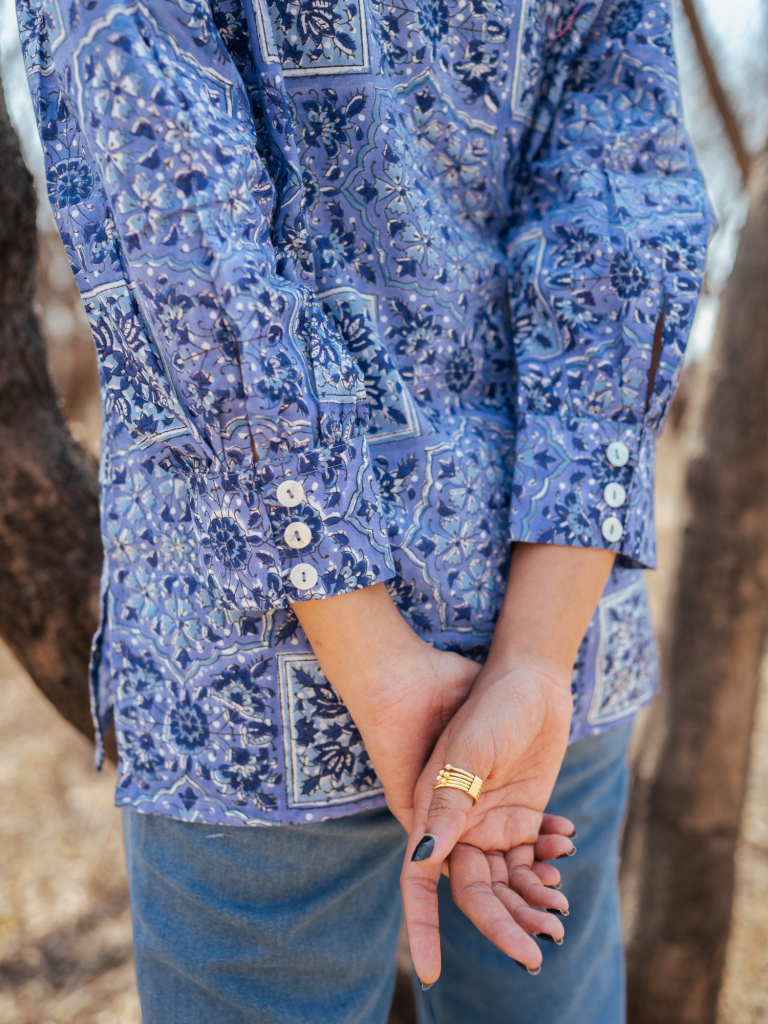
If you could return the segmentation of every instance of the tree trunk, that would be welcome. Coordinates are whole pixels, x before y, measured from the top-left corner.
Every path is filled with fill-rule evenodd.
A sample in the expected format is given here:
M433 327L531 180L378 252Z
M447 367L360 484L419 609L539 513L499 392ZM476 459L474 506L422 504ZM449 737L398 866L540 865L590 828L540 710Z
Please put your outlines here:
M641 779L632 796L625 846L639 865L636 926L628 950L629 1024L714 1024L729 931L734 880L734 860L747 777L749 744L761 660L768 623L768 150L755 159L750 179L751 205L731 277L725 290L715 338L697 455L688 466L687 485L690 517L684 536L664 661L667 690L660 708L663 728L655 771L645 791Z
M0 85L0 356L0 634L40 689L66 719L89 738L93 738L87 680L90 643L97 624L99 571L102 562L96 468L71 437L48 373L45 346L33 308L37 248L35 218L36 204L32 179L23 162L17 138L11 126Z

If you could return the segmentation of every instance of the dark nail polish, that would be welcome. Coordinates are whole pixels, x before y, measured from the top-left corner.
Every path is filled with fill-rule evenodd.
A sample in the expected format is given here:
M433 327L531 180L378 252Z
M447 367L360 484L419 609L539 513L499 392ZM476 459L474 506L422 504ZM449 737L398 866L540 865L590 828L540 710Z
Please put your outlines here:
M427 991L431 988L434 983L425 984L424 982L421 982L421 985L422 991Z
M547 888L558 890L558 891L562 889L562 883L560 882L554 885L545 885L546 889Z
M541 966L534 968L530 968L523 963L513 958L512 957L513 961L530 975L535 977L541 973Z
M567 910L563 911L557 908L544 908L548 913L555 914L559 916L569 916L569 911Z
M431 855L434 849L436 842L436 837L429 835L425 835L418 843L410 859L414 862L420 862L428 859Z
M548 933L535 933L534 937L547 942L558 945L563 945L563 939L558 940Z
M568 838L573 839L577 836L577 829L576 831L575 827L573 831Z
M566 858L571 857L576 854L577 848L574 846L572 850L568 852L559 855L554 859L562 859Z

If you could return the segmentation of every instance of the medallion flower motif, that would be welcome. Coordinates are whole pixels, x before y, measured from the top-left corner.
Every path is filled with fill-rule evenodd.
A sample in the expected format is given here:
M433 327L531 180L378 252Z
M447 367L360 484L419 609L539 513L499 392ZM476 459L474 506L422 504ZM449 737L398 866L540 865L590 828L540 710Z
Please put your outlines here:
M642 19L643 13L643 0L619 0L610 11L607 23L609 35L613 38L625 39L628 33L634 30Z
M94 181L90 166L83 157L74 157L59 162L51 166L47 172L46 179L49 197L52 205L57 209L61 209L81 203L91 195L94 185Z
M446 386L453 393L460 394L467 390L475 377L475 360L468 348L462 348L450 354L446 362L444 374Z
M232 517L220 516L212 519L208 531L208 536L214 556L227 568L233 570L243 569L247 563L249 550L248 542L240 527Z
M646 291L650 282L649 274L643 263L632 252L622 251L613 257L610 267L610 283L615 292L623 299L636 299Z
M417 7L417 28L423 40L432 48L433 52L440 46L448 35L449 27L449 13L445 0L418 0Z
M205 749L209 742L209 729L207 717L198 703L193 704L188 694L184 701L173 708L168 717L167 729L169 742L181 755L194 755Z

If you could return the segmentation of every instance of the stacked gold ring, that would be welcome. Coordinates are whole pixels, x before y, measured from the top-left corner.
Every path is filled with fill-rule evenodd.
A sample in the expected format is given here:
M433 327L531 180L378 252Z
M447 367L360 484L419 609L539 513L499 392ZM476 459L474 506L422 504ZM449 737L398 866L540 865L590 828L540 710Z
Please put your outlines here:
M483 779L473 774L446 764L439 771L434 789L435 791L440 788L455 788L461 790L471 796L476 804L483 788Z

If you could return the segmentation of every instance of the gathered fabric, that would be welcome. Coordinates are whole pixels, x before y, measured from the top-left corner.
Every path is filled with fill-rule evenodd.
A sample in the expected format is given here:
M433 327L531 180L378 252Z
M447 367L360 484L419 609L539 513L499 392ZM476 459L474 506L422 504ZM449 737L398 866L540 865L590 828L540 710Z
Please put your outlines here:
M667 0L44 0L16 0L22 45L45 156L49 197L88 315L99 355L104 411L102 454L103 612L91 662L94 713L100 732L114 720L120 757L117 804L187 820L242 825L320 820L382 805L384 796L357 729L317 662L290 605L384 583L408 623L429 642L482 661L492 637L514 541L571 545L616 551L616 566L581 646L573 677L573 740L627 722L657 688L656 652L641 569L655 565L653 490L655 443L673 395L697 299L713 217L683 130Z

